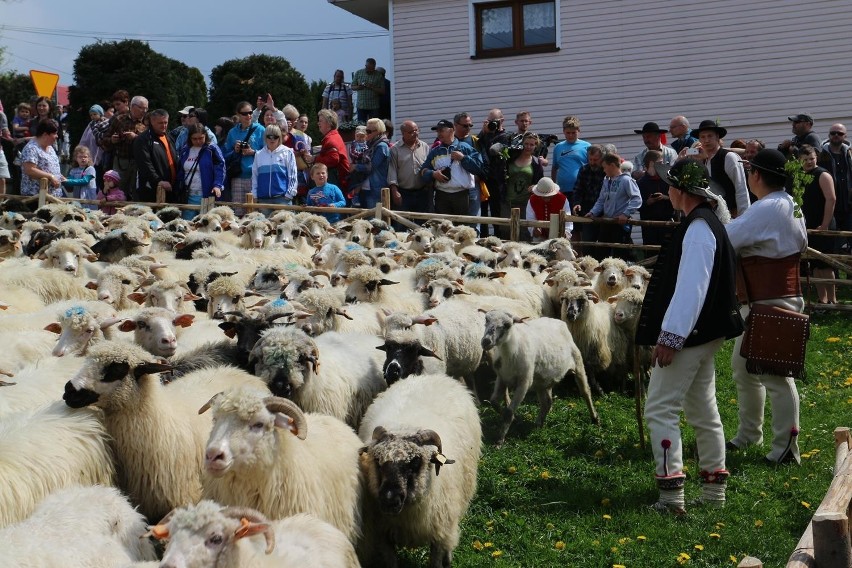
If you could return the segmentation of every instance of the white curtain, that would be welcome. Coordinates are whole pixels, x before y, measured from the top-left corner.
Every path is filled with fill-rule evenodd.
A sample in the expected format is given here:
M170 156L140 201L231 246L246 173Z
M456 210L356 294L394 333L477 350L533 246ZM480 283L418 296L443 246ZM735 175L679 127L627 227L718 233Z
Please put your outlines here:
M545 3L526 5L523 6L523 14L524 30L555 29L555 4L552 2L545 2Z
M494 35L499 34L512 33L512 7L503 7L501 8L487 9L482 11L482 27L483 35Z

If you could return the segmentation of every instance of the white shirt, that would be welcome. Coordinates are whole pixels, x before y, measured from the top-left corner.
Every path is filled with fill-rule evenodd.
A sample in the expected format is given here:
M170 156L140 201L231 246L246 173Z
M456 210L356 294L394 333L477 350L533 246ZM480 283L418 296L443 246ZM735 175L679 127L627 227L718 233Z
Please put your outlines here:
M202 192L202 188L201 175L197 167L193 173L193 169L198 158L201 148L199 147L190 147L188 155L183 165L184 173L184 182L188 187L188 193L192 195L200 195Z
M725 226L732 245L740 256L762 256L772 258L782 258L804 251L807 245L807 236L804 217L790 195L783 190L772 192L755 202L749 209ZM799 218L794 217L795 210L799 211Z
M725 155L724 168L725 172L734 185L735 191L735 199L737 210L737 215L742 215L750 206L750 202L748 188L744 169L740 157L734 152L730 151ZM711 158L705 161L708 172L712 174Z

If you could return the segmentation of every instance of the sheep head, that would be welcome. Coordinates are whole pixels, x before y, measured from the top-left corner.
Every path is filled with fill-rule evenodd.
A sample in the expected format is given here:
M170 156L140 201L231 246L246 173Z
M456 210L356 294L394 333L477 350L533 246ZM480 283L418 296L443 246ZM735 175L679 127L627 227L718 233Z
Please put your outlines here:
M310 379L311 375L319 372L319 351L313 340L302 331L297 329L275 327L264 332L260 340L256 343L249 356L249 370L267 383L271 392L277 396L288 398L297 391Z
M371 442L360 450L360 466L367 482L367 489L370 496L378 501L379 507L384 514L399 515L407 504L414 502L426 495L431 485L431 471L434 464L435 476L439 475L440 466L455 463L443 455L440 436L434 430L422 429L412 434L397 434L389 432L382 426L377 426L373 432Z
M433 350L423 345L416 333L409 331L396 331L387 335L385 343L375 348L386 353L386 357L383 367L384 378L389 386L398 380L413 375L423 374L424 369L422 357L431 357L442 360Z

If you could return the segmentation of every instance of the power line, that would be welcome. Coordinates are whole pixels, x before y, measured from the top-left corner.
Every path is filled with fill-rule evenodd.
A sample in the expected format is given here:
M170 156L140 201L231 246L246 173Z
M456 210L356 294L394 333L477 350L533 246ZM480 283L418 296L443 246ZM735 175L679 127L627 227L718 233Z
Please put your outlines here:
M6 52L11 56L28 62L43 68L58 72L69 76L73 76L73 73L59 69L27 58L10 51Z

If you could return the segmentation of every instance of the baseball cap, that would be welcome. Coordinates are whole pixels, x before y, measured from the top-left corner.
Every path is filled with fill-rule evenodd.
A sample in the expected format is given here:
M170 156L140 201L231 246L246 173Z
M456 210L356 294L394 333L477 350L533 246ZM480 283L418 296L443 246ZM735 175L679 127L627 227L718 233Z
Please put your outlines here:
M452 122L448 120L443 119L438 121L436 125L431 128L431 130L435 131L440 130L446 128L452 128L454 127Z

